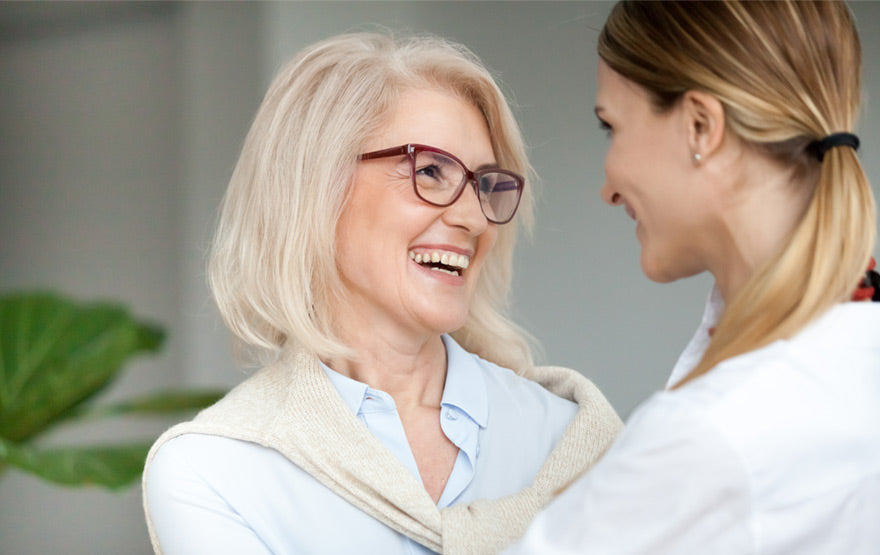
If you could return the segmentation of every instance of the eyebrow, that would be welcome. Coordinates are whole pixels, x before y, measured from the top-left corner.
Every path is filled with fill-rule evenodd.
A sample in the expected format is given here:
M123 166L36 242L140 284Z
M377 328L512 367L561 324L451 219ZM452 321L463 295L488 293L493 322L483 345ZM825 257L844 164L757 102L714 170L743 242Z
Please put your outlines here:
M470 171L476 171L494 169L502 169L498 164L496 160L492 162L482 164L474 168L470 169ZM426 151L433 155L435 159L440 156L448 158L442 154L431 151Z

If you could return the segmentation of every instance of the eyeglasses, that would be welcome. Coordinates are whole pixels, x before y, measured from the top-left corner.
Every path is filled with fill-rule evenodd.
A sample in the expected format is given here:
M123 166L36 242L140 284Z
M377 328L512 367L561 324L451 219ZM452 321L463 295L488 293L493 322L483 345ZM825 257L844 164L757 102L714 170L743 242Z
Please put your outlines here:
M498 224L505 224L512 219L518 207L524 186L524 178L513 172L498 168L485 168L471 171L456 156L437 148L419 144L408 144L400 146L361 154L358 160L369 160L407 154L410 164L410 174L416 195L422 200L429 204L440 207L450 206L459 198L468 183L472 183L480 203L481 209L488 221Z

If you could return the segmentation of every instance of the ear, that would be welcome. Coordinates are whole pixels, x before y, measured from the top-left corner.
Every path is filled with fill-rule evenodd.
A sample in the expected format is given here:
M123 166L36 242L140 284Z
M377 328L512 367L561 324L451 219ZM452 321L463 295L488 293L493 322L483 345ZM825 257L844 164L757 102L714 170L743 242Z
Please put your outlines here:
M682 100L689 147L696 160L705 160L714 153L722 146L725 129L725 121L723 105L715 96L701 91L691 90L684 93Z

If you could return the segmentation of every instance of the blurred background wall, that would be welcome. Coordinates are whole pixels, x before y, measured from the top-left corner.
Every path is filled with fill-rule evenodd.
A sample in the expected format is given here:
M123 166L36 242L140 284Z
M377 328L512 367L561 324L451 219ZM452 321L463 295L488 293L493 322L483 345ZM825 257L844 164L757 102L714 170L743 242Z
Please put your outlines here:
M536 2L14 3L0 2L0 289L50 288L84 299L106 298L127 302L136 313L162 324L170 335L160 356L134 362L110 393L111 398L176 385L234 385L247 374L233 364L228 338L214 310L204 283L204 258L217 207L250 121L275 70L304 45L336 33L376 28L433 32L466 43L492 68L514 102L541 182L535 237L519 247L515 286L515 308L518 319L543 342L546 362L574 367L595 381L622 415L663 384L678 353L695 328L710 281L705 275L662 287L642 277L632 222L618 209L610 209L599 200L606 141L593 116L596 34L612 4L583 2ZM150 553L137 486L122 493L56 488L11 470L0 478L0 553ZM853 3L863 42L867 101L861 127L861 157L880 197L880 117L873 101L880 93L880 2ZM121 429L58 430L55 441L100 441L116 435L155 437L169 422L131 421Z

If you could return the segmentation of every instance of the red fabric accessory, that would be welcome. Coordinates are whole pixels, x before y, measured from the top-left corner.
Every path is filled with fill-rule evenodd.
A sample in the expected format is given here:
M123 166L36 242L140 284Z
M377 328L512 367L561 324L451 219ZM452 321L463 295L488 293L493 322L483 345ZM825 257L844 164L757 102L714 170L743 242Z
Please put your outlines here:
M880 276L874 270L876 266L876 261L872 256L865 277L863 277L852 296L852 301L880 301Z

